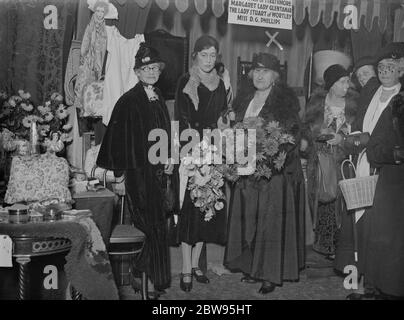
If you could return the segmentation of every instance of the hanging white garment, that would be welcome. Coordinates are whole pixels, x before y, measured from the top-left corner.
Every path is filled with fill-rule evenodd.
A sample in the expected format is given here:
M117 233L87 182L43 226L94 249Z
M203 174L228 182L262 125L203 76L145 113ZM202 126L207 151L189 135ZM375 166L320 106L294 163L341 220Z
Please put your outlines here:
M367 132L371 135L381 115L388 105L393 97L398 94L401 88L401 84L400 83L395 86L387 89L393 91L390 97L386 101L382 102L380 100L384 86L380 86L374 95L369 105L364 118L362 132ZM357 164L356 175L357 177L370 176L370 164L367 158L366 149L364 149L360 154L358 158ZM365 209L355 210L355 221L357 222L361 218L365 211Z
M108 125L115 104L122 95L136 85L138 79L133 70L136 54L139 48L140 43L145 41L143 33L136 35L135 38L127 39L121 35L115 26L107 26L107 47L108 55L107 59L104 84L103 101L102 122L106 125Z

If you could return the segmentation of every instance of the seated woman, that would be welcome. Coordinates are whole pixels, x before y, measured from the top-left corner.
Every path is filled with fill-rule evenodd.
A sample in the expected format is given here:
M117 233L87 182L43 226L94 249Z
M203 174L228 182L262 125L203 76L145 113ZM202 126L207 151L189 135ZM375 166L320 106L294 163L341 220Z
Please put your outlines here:
M246 118L255 117L260 117L267 121L278 121L285 131L295 136L296 143L288 152L285 167L281 173L273 175L269 181L265 179L256 180L251 176L242 177L236 182L233 199L230 205L227 247L225 254L225 264L230 270L241 271L245 274L241 281L248 283L262 281L262 286L258 292L265 294L272 292L276 285L281 285L284 280L299 280L299 271L304 265L304 187L303 176L297 147L300 143L300 122L298 114L299 108L298 101L293 91L280 81L280 62L275 56L265 53L260 53L254 58L252 76L255 90L246 96L238 97L235 103L236 121L241 121Z

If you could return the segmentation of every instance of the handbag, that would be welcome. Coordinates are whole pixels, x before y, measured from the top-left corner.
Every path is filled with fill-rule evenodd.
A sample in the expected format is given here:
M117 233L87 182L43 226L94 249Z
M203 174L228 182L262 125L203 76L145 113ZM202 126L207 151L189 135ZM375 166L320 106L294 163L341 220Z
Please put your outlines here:
M334 158L330 153L323 152L319 152L318 155L318 201L321 203L329 203L334 201L337 197L337 190L338 186L337 175L337 170Z

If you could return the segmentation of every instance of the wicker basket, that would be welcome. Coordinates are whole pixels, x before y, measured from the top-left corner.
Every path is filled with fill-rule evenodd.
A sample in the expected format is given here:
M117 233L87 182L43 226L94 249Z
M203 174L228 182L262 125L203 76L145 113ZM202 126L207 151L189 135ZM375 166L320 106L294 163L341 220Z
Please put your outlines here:
M362 208L372 206L376 186L378 178L378 175L375 175L346 179L343 172L343 167L345 163L349 163L353 166L356 175L356 169L351 160L344 160L341 165L341 171L343 178L339 183L342 193L346 202L347 209L349 210Z

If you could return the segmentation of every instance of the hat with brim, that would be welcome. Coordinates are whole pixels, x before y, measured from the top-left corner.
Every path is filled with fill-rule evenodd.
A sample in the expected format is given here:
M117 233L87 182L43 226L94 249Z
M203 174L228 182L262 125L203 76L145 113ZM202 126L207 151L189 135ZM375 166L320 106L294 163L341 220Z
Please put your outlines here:
M108 1L110 0L87 0L88 5L90 10L94 12L96 11L97 7L101 6L104 7L104 18L107 19L118 19L118 13L117 9L113 4Z
M253 60L252 65L252 69L256 69L261 68L269 69L278 73L279 74L281 74L281 67L280 62L277 57L271 54L267 53L260 53L254 57Z
M399 59L403 57L404 57L404 42L392 42L387 45L381 49L379 51L375 62L378 63L382 60L387 59Z
M367 65L374 66L376 61L374 57L370 56L364 56L357 60L356 64L355 62L354 70L352 70L356 73L360 68Z
M324 89L328 91L337 81L343 77L349 76L348 72L343 66L338 64L334 64L327 68L324 73L323 77L325 82L324 87Z
M143 42L140 46L135 58L135 63L134 70L139 69L144 66L155 63L159 63L160 65L160 70L164 69L165 65L165 62L161 59L158 51L154 48Z

